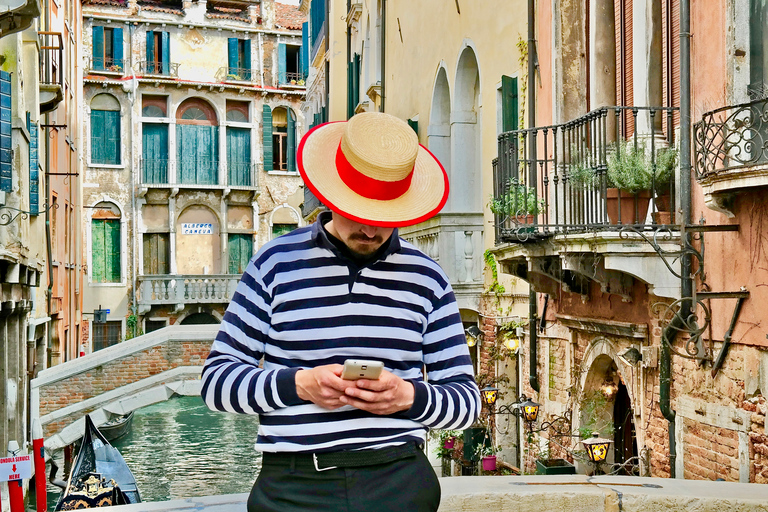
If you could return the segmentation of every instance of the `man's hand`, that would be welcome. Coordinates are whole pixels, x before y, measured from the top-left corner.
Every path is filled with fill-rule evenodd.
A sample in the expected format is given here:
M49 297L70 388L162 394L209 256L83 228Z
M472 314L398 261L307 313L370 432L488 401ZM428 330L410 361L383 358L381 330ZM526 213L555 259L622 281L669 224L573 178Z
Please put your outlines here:
M388 371L383 370L378 380L361 379L356 381L342 381L350 384L339 398L339 402L379 415L387 415L410 409L414 400L415 391L413 385Z
M341 379L342 365L332 364L298 371L295 376L296 388L299 398L310 401L326 409L333 410L347 404L339 399L344 395L346 387L354 386L354 382Z

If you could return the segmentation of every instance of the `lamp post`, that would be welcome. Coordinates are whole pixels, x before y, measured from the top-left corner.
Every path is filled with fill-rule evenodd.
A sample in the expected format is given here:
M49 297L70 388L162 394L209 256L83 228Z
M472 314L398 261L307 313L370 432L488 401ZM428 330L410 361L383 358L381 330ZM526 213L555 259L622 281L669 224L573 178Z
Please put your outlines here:
M598 474L600 466L606 459L610 445L614 441L599 437L599 432L593 432L592 437L581 441L585 448L590 462L594 465L594 474Z

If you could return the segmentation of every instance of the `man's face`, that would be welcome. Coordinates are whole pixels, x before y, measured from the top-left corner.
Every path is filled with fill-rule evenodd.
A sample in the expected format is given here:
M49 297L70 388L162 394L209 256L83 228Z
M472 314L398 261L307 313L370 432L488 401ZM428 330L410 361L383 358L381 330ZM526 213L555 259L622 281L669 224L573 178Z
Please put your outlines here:
M369 256L376 252L392 235L394 228L390 228L371 226L348 219L339 214L332 212L332 220L325 225L326 229L334 236L341 241L355 254L361 256Z

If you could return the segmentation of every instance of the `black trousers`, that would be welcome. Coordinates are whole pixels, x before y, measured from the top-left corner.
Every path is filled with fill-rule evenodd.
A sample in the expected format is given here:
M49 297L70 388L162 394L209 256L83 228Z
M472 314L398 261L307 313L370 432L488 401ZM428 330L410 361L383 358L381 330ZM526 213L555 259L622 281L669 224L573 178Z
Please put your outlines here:
M425 454L420 451L414 456L383 464L352 468L341 468L319 471L311 463L291 461L290 455L280 459L280 463L265 464L258 476L248 499L248 512L285 512L312 511L345 512L435 512L440 504L440 486L436 475Z

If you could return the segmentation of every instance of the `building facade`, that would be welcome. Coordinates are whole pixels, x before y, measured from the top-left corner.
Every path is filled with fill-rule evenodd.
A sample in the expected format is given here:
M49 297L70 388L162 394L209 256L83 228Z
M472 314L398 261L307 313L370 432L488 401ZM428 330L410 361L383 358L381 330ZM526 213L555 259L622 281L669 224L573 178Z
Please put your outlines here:
M303 16L292 6L274 2L187 2L86 2L83 29L85 69L83 137L85 141L83 227L88 269L84 310L90 326L82 338L92 351L174 323L218 323L241 275L256 249L272 238L303 223L298 209L304 194L295 161L295 147L305 127L300 104L304 97L306 73L301 66Z

